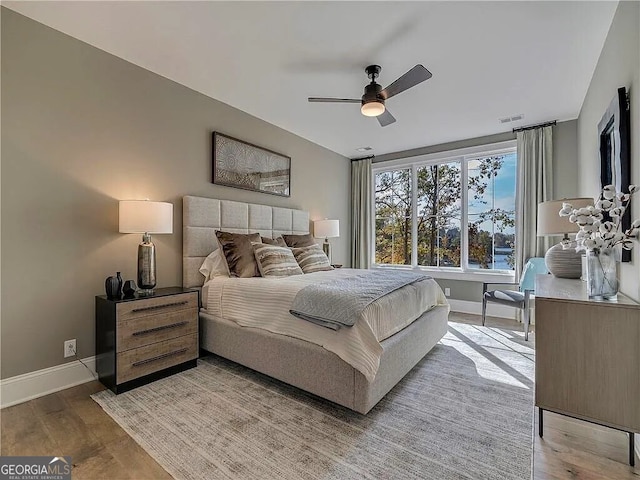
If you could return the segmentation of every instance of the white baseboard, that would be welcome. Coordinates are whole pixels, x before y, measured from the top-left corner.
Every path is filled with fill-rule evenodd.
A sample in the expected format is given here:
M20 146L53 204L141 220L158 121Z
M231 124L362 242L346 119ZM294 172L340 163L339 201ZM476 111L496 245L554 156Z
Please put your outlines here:
M482 313L482 302L469 301L454 299L448 299L452 311L463 313L481 315ZM516 314L518 309L504 305L488 303L487 306L487 315L492 316L505 318L516 319Z
M71 362L56 366L0 380L0 408L4 408L75 386L94 380L95 368L95 356L82 359L91 372L78 361Z

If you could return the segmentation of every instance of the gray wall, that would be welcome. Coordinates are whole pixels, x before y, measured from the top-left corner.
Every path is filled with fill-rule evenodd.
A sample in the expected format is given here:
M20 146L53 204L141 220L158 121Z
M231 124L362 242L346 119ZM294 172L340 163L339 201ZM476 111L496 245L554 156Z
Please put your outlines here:
M374 163L384 162L401 158L407 158L415 156L424 155L459 149L466 148L512 140L515 140L516 135L510 131L498 134L462 140L435 145L428 146L376 156L372 161Z
M577 137L577 120L560 122L553 128L553 144L554 164L553 170L554 180L554 192L555 198L565 198L574 197L578 191L578 179L576 173L578 162ZM515 134L510 131L503 133L431 146L427 146L419 148L377 156L372 162L377 163L403 158L471 147L512 140L516 138ZM436 279L443 289L447 287L451 289L451 299L471 301L482 301L482 280L476 281Z
M349 216L350 167L348 159L265 122L21 16L2 7L1 44L2 52L2 164L1 181L2 275L1 378L8 377L64 363L63 340L77 337L80 358L94 354L94 295L103 294L105 277L121 270L125 279L135 278L138 235L122 235L117 232L117 200L146 198L174 202L174 235L156 235L159 286L181 285L181 196L190 194L310 210L312 219L328 217L341 220L341 237L333 242L333 259L338 263L349 264ZM286 198L211 185L211 133L213 129L292 156L292 197Z
M578 121L579 181L580 195L594 197L599 194L600 186L599 142L597 128L598 123L620 86L625 86L630 94L631 128L631 184L640 185L640 2L623 2L619 3L583 104ZM640 301L640 244L636 241L633 253L633 262L621 264L620 285L621 291L636 301ZM637 194L632 203L632 219L640 218L640 199ZM640 456L640 435L636 434L636 451Z
M597 125L616 93L619 87L626 86L631 98L631 184L640 184L640 21L640 2L623 2L619 3L578 119L579 171L580 195L594 197L598 195L600 190L600 169ZM622 264L620 275L620 284L622 292L640 302L640 246L637 241L633 254L634 262ZM632 219L640 218L640 199L637 194L632 203Z

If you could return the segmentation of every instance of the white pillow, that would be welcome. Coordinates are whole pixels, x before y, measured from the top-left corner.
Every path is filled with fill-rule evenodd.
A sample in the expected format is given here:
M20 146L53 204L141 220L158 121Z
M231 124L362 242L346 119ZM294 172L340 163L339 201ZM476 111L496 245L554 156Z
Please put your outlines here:
M199 271L205 278L205 283L213 278L221 276L229 277L229 272L225 257L222 254L220 247L207 256L199 270Z

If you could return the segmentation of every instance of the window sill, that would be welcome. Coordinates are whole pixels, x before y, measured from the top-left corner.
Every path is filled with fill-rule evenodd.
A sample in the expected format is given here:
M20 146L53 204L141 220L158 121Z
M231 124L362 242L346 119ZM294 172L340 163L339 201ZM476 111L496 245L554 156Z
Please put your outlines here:
M389 270L387 269L408 270L423 273L431 276L435 279L457 280L479 282L505 282L510 283L515 281L515 272L484 272L480 271L476 272L434 268L425 268L400 265L373 265L371 269Z

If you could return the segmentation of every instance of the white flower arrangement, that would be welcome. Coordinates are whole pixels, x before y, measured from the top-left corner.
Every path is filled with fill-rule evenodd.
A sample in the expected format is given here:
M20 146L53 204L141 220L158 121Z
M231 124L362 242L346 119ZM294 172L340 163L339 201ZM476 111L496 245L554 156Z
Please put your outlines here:
M603 189L595 205L577 209L568 203L564 203L559 215L563 217L569 217L570 222L579 225L580 229L576 236L576 250L603 250L610 249L618 245L627 250L631 250L634 245L633 240L637 238L640 231L640 219L635 220L629 229L623 232L620 228L622 218L629 204L632 195L638 191L640 187L630 184L628 193L616 192L615 185L606 185ZM610 220L605 220L605 213L609 216ZM563 246L568 248L568 244Z

